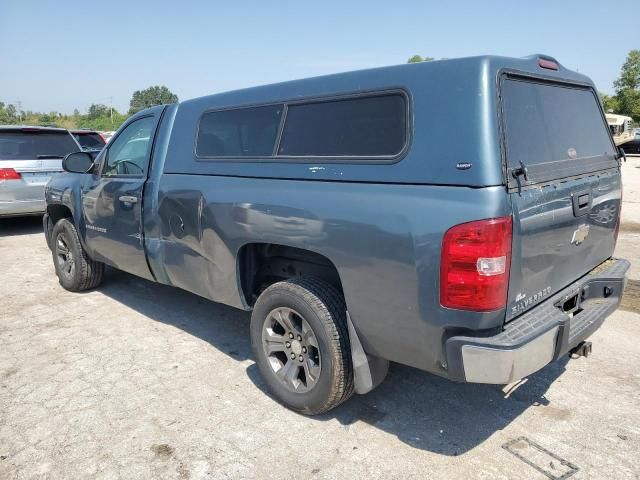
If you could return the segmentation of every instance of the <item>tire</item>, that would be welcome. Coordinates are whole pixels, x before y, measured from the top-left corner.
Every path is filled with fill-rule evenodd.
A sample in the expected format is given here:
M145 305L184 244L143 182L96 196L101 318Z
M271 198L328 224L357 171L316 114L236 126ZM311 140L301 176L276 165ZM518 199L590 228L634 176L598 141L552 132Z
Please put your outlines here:
M92 260L82 246L74 225L68 218L63 218L56 223L51 234L51 246L55 270L60 283L66 290L77 292L94 288L101 283L104 271L104 264Z
M353 393L353 371L344 298L337 289L322 280L311 278L299 278L276 283L268 287L260 296L255 304L251 319L250 335L254 357L263 379L276 399L292 410L309 415L315 415L329 411L351 397Z

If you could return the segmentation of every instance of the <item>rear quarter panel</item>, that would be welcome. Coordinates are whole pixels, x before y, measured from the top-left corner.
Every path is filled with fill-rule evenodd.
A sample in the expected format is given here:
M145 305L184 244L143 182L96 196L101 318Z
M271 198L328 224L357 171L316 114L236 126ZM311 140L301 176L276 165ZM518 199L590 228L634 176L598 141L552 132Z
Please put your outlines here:
M448 329L470 328L489 329L502 325L505 310L484 314L449 311L440 307L438 294L440 247L443 233L452 225L466 221L509 214L508 198L502 187L476 188L344 183L164 174L159 183L157 212L147 214L157 218L157 225L145 235L151 266L159 281L180 287L216 301L248 309L241 291L237 261L238 251L247 243L268 242L306 249L322 254L333 262L339 272L350 314L366 350L371 354L437 372L442 358L442 343Z

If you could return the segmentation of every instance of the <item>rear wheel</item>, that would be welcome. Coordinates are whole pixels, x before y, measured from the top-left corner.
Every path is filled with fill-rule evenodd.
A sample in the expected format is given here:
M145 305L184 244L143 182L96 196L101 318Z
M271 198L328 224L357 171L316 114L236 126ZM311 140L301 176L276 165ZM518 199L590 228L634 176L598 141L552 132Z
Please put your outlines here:
M341 295L331 284L310 277L279 282L267 288L259 297L253 311L251 323L251 343L258 367L267 385L277 399L291 409L310 415L326 412L349 398L353 392L353 374L344 300Z
M101 283L104 270L104 264L92 260L83 248L74 225L70 220L63 218L56 223L51 234L51 246L56 274L61 285L66 289L72 291L81 291L93 288Z

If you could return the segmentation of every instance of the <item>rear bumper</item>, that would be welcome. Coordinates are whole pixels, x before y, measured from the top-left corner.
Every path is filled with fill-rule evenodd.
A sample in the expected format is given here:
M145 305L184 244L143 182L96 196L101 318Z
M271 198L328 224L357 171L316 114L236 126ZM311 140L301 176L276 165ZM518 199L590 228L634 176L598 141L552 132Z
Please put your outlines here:
M571 350L598 329L604 321L619 305L624 288L625 274L630 265L627 260L612 259L605 262L574 283L554 295L549 299L507 324L502 332L492 337L453 336L446 341L446 349L449 377L454 380L473 383L507 384L530 375ZM577 298L576 311L573 315L565 313L561 307L568 299Z
M17 216L43 213L46 209L44 191L46 185L27 185L21 180L10 180L8 181L0 181L0 217L5 216Z
M29 200L18 200L4 201L0 200L0 217L9 216L14 216L38 214L42 214L46 208L44 199L31 199Z

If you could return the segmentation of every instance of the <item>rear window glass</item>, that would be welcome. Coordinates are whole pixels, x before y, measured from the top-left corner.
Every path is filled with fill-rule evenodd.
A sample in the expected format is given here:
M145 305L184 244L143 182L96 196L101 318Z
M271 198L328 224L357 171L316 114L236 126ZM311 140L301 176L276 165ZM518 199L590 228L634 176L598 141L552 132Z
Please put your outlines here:
M326 156L330 157L351 156L373 157L380 156L393 156L400 153L406 143L406 104L404 96L397 94L380 96L354 98L305 104L295 104L289 106L278 154L285 156Z
M272 156L283 110L283 105L268 105L263 106L211 112L204 113L200 121L196 150L197 156L208 157L231 157Z
M105 143L99 135L95 133L73 133L74 136L82 148L86 149L101 149Z
M42 131L38 132L8 131L0 131L0 159L7 160L35 159L39 156L58 156L62 157L69 153L78 151L78 147L69 133L65 132L58 133Z
M515 80L504 80L502 88L505 140L508 160L511 167L518 167L522 161L525 165L531 165L563 160L609 155L614 153L607 126L602 117L596 97L591 90Z

